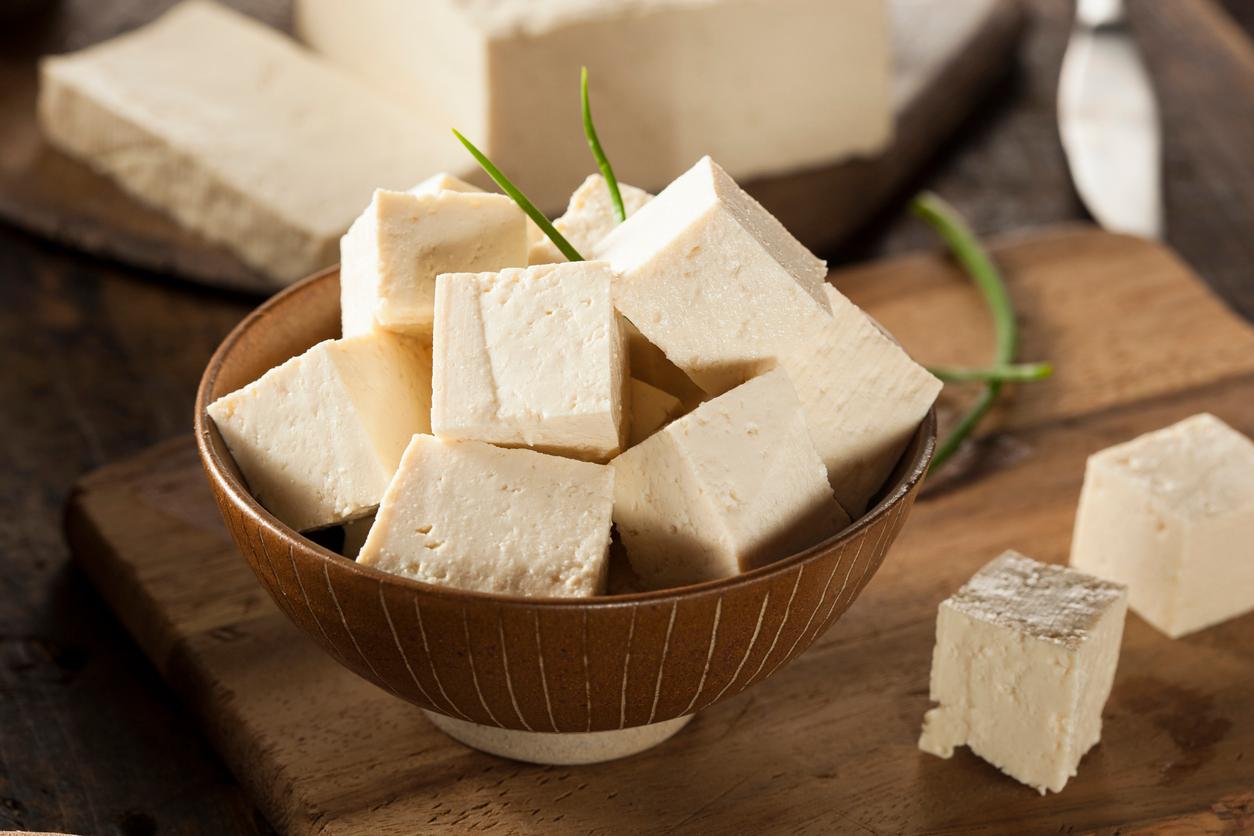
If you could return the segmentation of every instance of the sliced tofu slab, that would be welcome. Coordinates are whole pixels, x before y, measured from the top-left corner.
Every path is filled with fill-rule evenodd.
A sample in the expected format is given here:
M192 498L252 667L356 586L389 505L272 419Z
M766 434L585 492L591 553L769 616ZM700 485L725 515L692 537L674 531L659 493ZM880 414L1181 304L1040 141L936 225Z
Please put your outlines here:
M354 338L324 341L270 371L254 382L213 402L207 409L255 497L281 521L301 532L364 517L378 504L413 433L430 432L431 362L429 347L418 340L382 331Z
M446 272L495 270L526 265L528 239L525 214L505 195L439 188L444 182L441 175L407 192L376 190L366 211L354 222L341 244L341 308L343 336L355 336L377 328L419 334L430 334L433 326L436 276Z
M426 434L413 437L357 559L360 563L420 581L484 592L543 597L585 597L604 593L607 574L614 473L609 467L524 450L504 449L476 442L444 442Z
M785 371L775 369L703 404L610 462L616 474L614 519L633 568L649 588L667 588L730 576L761 566L817 543L846 525L850 520L831 493L824 468L806 430L800 404Z
M42 60L38 113L45 136L56 146L108 176L135 197L172 215L179 223L224 246L281 285L335 262L339 239L377 187L402 189L435 170L465 167L465 155L405 108L269 27L215 3L188 0L145 27L76 53Z
M437 277L432 425L434 434L449 440L476 440L512 446L523 446L594 461L606 461L621 449L626 437L622 395L627 378L622 330L611 300L612 273L604 262L577 262L504 270L497 273L451 273Z

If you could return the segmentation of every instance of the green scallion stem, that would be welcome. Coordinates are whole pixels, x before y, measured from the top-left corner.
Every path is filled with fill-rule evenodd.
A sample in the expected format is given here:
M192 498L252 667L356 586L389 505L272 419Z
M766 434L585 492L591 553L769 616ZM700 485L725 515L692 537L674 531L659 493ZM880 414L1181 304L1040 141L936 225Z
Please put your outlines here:
M600 142L594 123L590 106L587 67L582 67L581 72L581 104L584 130L588 145L607 184L612 203L619 222L625 221L627 216L616 177Z
M1030 363L1028 364L1016 364L1000 367L978 368L944 367L929 367L929 371L938 378L946 382L1029 382L1041 380L1050 377L1053 371L1052 365L1048 363Z
M494 181L536 224L563 254L569 261L580 261L584 260L580 254L534 205L506 176L495 164L461 133L454 128L453 133L484 170Z
M978 240L958 213L945 201L933 193L923 192L912 201L912 210L938 233L978 288L993 319L996 348L992 368L1002 369L1013 364L1018 344L1018 330L1014 310L1002 276ZM1000 393L1004 380L999 378L986 381L986 389L974 406L964 415L951 433L939 446L928 471L935 472L957 451L991 409Z

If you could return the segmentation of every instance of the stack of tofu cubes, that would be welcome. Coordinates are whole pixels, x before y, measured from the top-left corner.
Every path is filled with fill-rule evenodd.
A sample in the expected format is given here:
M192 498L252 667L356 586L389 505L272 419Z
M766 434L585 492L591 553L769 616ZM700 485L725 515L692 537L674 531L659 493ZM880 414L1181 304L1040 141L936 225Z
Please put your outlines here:
M256 497L283 522L301 531L346 524L359 562L414 579L480 591L543 597L604 595L613 522L640 587L665 588L728 577L822 542L867 510L938 394L941 385L859 309L825 283L826 268L707 156L655 197L624 184L627 220L618 224L603 178L588 177L555 225L587 260L567 263L510 200L440 174L406 192L379 190L341 242L342 339L323 342L209 406L210 413Z

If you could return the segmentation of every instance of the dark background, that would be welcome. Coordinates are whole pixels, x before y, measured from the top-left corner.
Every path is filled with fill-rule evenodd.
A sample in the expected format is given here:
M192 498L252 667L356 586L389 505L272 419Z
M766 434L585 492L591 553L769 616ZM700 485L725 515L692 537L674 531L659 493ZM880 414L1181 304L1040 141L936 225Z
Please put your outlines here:
M0 225L0 585L0 829L49 829L106 834L269 832L266 825L139 651L69 559L59 518L66 492L80 474L161 440L189 432L195 383L215 344L256 302L251 298L202 290L85 257ZM1212 0L1132 0L1133 22L1158 88L1165 125L1165 182L1169 241L1234 308L1254 318L1254 51L1247 39L1254 28L1254 0L1222 0L1231 20L1200 28L1192 5ZM993 92L977 116L887 212L845 248L837 261L853 261L937 246L931 234L903 212L904 199L916 188L929 187L950 199L982 234L1018 233L1036 226L1086 219L1067 176L1054 118L1056 80L1072 8L1066 0L1028 0L1033 17L1017 68Z

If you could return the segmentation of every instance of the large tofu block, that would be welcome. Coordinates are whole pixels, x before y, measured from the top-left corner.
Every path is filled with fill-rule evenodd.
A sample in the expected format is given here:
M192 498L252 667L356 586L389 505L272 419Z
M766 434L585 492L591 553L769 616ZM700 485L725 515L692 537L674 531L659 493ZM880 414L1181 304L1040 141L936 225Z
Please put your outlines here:
M483 148L545 211L554 213L591 168L589 154L579 129L578 77L581 64L590 68L598 130L621 178L653 189L665 184L703 153L710 153L742 179L793 171L883 149L891 135L891 60L887 9L884 0L649 0L570 0L563 2L447 0L298 0L295 9L295 31L318 51L407 101L429 124L457 126ZM571 130L536 130L536 126L571 126Z
M554 221L553 225L579 253L587 257L594 247L620 223L616 213L606 180L601 174L588 176L571 196L565 213ZM561 262L567 259L547 237L543 236L532 244L529 258L530 264L540 264ZM654 197L648 192L620 181L619 190L627 216L631 216Z
M735 184L723 169L706 156L607 236L594 248L595 257L608 261L619 275L614 286L615 304L623 315L701 388L717 395L765 370L799 332L819 329L831 312L825 291L826 266L788 233L774 217Z
M610 462L616 474L614 519L634 571L650 589L678 586L730 576L762 566L816 544L850 522L833 496L821 461L810 440L797 398L785 371L775 369L701 405Z
M824 288L832 310L831 318L779 355L778 361L788 372L796 387L814 444L825 464L834 491L843 508L856 517L864 511L870 498L881 488L944 385L906 353L899 344L884 332L870 317L829 284Z
M480 441L522 447L603 462L619 452L624 441L623 399L627 378L622 330L611 300L612 273L604 262L579 262L503 270L496 273L451 273L437 277L432 429L442 439Z
M465 164L464 155L404 108L266 26L217 4L189 0L141 29L70 55L45 58L41 63L38 116L45 135L55 145L111 178L134 197L172 215L180 224L226 247L279 286L337 261L337 243L376 187L403 188L434 170Z
M1076 520L1070 560L1073 567L1128 585L1131 608L1168 636L1176 638L1254 610L1254 442L1211 414L1201 414L1095 454L1088 459Z
M431 359L428 347L419 340L383 332L348 339L324 341L270 371L252 383L213 402L207 409L255 497L280 520L296 530L310 530L366 516L379 502L413 433L428 432L431 398Z
M609 467L518 449L504 449L476 442L443 442L429 435L413 436L357 559L362 564L424 582L484 592L543 597L584 597L604 593L607 572L614 476Z
M419 334L430 334L433 326L436 276L441 273L490 271L527 265L528 238L525 214L505 195L439 187L450 184L439 175L406 192L376 190L368 207L344 236L341 247L341 308L343 336L355 336L377 328Z
M975 754L1041 793L1061 791L1087 751L1101 739L1101 713L1114 681L1127 604L1126 588L1066 568L1043 564L1009 550L985 566L959 591L940 605L931 674L930 698L940 704L927 712L919 747L925 751L948 759L956 746L967 745Z

